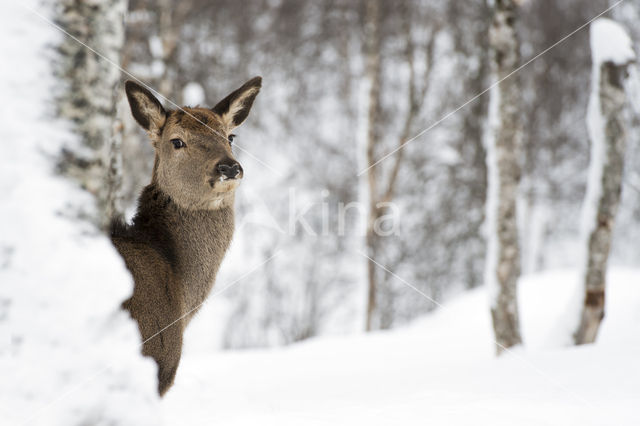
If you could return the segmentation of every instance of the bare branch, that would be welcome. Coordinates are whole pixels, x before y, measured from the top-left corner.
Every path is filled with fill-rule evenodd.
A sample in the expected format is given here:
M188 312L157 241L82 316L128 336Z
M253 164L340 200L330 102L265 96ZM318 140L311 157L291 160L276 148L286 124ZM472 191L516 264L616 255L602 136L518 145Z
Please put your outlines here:
M414 62L415 48L412 37L410 19L408 19L406 30L406 59L410 70L408 99L409 97L409 106L401 134L398 140L398 149L393 167L386 186L386 190L382 198L382 202L388 202L392 199L399 172L404 156L403 144L408 139L415 120L418 116L424 104L424 99L428 90L433 66L434 49L436 37L440 29L437 26L431 33L426 48L425 60L426 64L424 73L422 77L423 83L419 91Z

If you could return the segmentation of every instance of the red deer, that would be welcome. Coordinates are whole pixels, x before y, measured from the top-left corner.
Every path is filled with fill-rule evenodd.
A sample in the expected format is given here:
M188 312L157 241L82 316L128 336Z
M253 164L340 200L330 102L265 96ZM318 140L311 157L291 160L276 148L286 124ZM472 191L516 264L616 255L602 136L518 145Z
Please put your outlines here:
M254 77L210 109L197 107L166 111L150 91L132 81L127 81L125 87L132 114L137 122L147 133L155 149L155 157L151 181L139 197L137 211L130 225L114 219L111 229L111 239L124 260L135 281L133 295L122 304L137 322L143 341L142 353L155 359L158 366L158 392L163 396L173 383L181 356L183 331L208 295L214 283L218 269L231 241L234 229L234 192L243 176L243 169L234 157L231 147L233 137L232 130L245 120L261 87L261 77Z

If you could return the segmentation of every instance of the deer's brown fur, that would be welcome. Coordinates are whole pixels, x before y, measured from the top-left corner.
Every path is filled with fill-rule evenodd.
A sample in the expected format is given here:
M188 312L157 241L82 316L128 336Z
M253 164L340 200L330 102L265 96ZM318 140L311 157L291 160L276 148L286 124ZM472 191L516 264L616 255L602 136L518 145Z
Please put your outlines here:
M131 81L126 82L126 91L134 118L147 131L156 151L151 183L144 189L138 201L138 209L131 225L115 220L112 225L112 240L133 276L135 284L133 294L123 305L138 323L143 343L143 354L154 358L158 365L159 392L162 396L173 383L181 355L183 331L211 290L219 267L232 238L234 226L234 192L244 172L233 156L228 138L231 131L245 120L261 85L261 77L256 77L221 101L212 109L187 107L176 111L165 111L158 100L145 88ZM187 146L176 148L175 142L178 138ZM227 176L232 165L235 176Z

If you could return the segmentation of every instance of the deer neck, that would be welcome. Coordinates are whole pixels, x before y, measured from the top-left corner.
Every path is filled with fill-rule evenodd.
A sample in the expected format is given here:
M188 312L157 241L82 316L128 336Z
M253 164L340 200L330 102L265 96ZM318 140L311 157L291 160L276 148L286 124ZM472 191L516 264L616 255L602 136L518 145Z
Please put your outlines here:
M230 198L221 208L214 210L191 210L180 207L152 184L153 192L159 195L152 201L155 203L154 210L158 213L162 223L158 223L169 235L168 239L173 246L174 259L172 263L175 274L182 283L187 310L202 303L210 291L219 267L232 239L234 228L234 222L233 193Z
M184 283L186 305L189 309L202 303L212 288L218 270L231 241L234 227L234 214L232 206L226 206L216 210L199 210L195 211L177 209L178 214L174 217L175 221L173 238L176 244L177 254L177 270Z

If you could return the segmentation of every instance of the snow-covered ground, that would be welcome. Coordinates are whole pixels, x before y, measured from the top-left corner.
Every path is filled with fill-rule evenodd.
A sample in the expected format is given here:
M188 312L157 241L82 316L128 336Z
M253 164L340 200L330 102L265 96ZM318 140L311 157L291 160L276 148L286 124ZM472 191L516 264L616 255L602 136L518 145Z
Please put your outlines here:
M214 353L189 351L197 336L188 336L183 360L174 387L162 402L165 424L212 425L277 425L356 424L379 425L400 424L469 425L640 425L640 285L640 271L615 269L608 276L607 314L597 344L590 346L562 348L555 345L558 320L573 294L578 275L575 271L553 271L526 277L521 282L520 301L525 347L495 359L486 291L479 289L468 293L404 329L367 335L317 339L282 349Z

